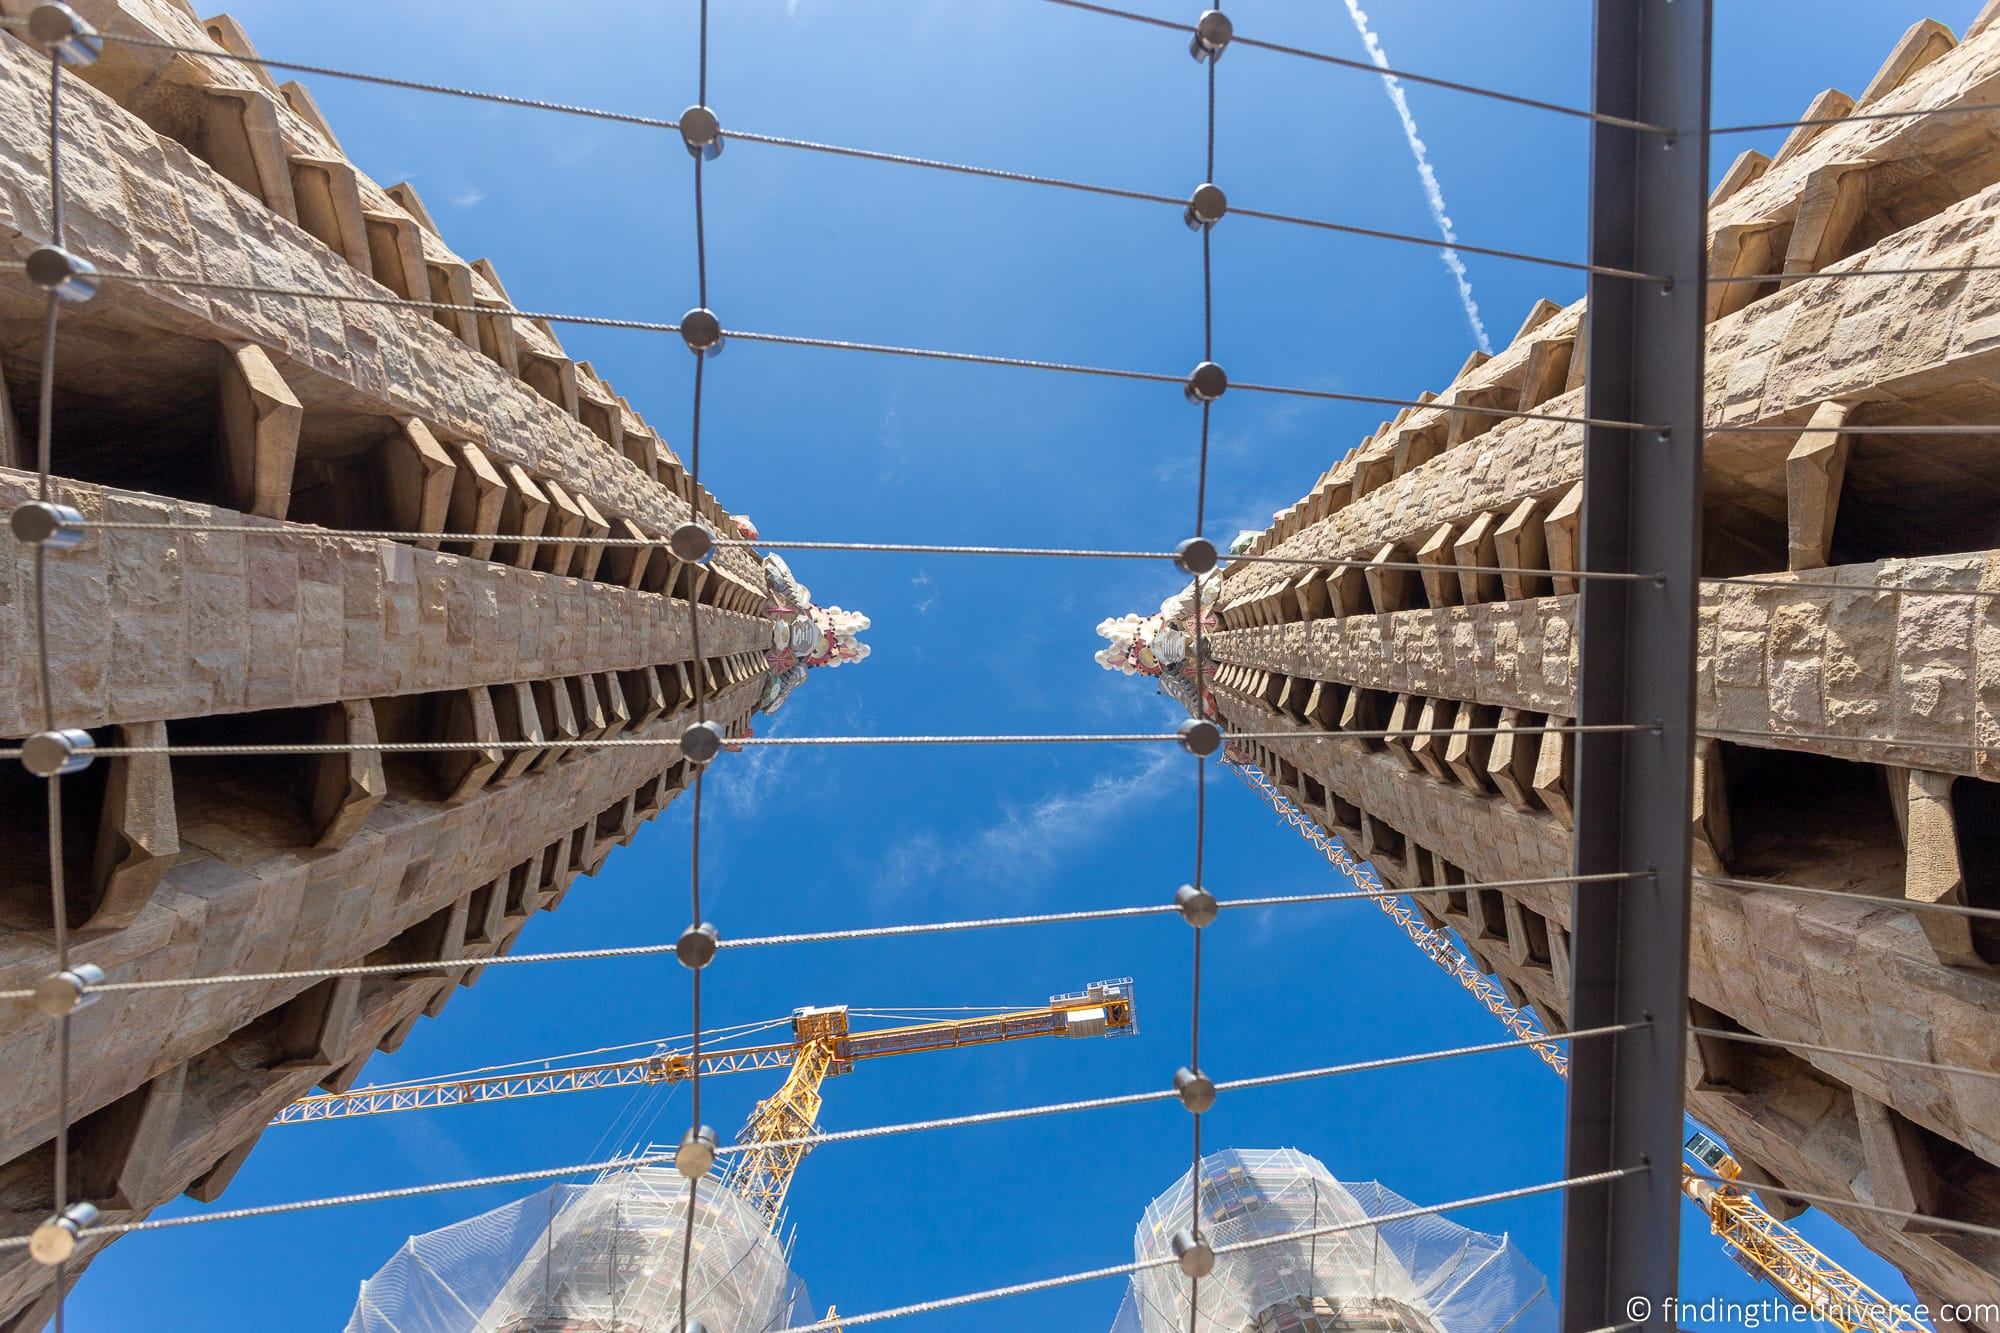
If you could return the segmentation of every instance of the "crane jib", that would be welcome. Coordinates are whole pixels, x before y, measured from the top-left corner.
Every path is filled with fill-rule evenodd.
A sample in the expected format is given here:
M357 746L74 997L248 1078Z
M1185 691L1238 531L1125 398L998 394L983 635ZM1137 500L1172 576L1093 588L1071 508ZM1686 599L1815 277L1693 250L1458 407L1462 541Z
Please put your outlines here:
M1129 977L1094 983L1083 991L1052 997L1046 1007L853 1033L848 1032L846 1008L808 1009L794 1013L794 1041L702 1050L699 1058L704 1076L791 1067L806 1046L827 1046L833 1058L817 1071L820 1077L845 1073L857 1059L973 1046L1033 1037L1126 1035L1136 1030L1136 1009ZM690 1050L660 1050L633 1060L424 1082L312 1095L284 1107L269 1123L286 1125L644 1084L681 1082L692 1076L695 1058Z
M931 1050L1032 1036L1053 1035L1062 1030L1064 1019L1058 1011L1009 1016L1002 1020L983 1020L952 1024L945 1032L935 1028L900 1030L895 1029L851 1035L840 1044L840 1055L846 1059L858 1059L917 1050Z

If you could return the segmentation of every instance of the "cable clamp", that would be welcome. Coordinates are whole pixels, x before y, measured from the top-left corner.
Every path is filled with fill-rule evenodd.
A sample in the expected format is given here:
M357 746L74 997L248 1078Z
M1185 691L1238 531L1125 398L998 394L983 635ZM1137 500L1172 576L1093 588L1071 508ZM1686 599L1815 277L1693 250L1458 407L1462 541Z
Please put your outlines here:
M712 161L719 157L723 148L723 139L718 117L707 106L697 105L686 108L679 120L679 129L685 145L692 156L703 161Z
M92 761L95 743L89 733L81 729L72 728L41 732L22 741L20 757L23 766L37 777L52 778L74 774L88 767Z
M704 922L686 928L675 944L675 955L686 968L698 971L710 963L715 957L719 947L719 933L713 923Z
M690 726L683 732L680 742L681 753L684 759L698 765L707 765L721 752L725 738L722 728L713 721L702 721Z
M680 333L689 350L698 355L715 356L721 352L724 341L722 329L718 317L704 306L687 311L680 323Z
M693 1180L707 1175L716 1160L718 1139L714 1129L706 1125L699 1125L689 1129L679 1143L675 1157L675 1167L683 1177Z
M94 1204L80 1201L71 1205L61 1213L46 1220L31 1233L28 1251L37 1262L49 1266L60 1264L72 1257L77 1247L81 1232L96 1223L101 1213Z
M1193 537L1184 540L1175 548L1174 563L1183 572L1196 577L1208 574L1216 568L1219 558L1218 550L1211 541L1201 537Z
M1233 25L1230 19L1219 10L1210 9L1204 12L1197 21L1189 47L1190 55L1198 62L1217 60L1233 38Z
M1181 1272L1192 1279L1206 1277L1213 1271L1215 1258L1212 1248L1194 1231L1184 1228L1175 1233L1171 1241L1171 1248Z
M1214 723L1203 719L1190 718L1177 729L1178 739L1185 750L1199 757L1211 756L1221 748L1221 731Z
M23 544L65 550L78 546L84 539L84 518L80 511L68 505L46 501L30 501L19 506L10 514L10 529L15 539Z
M100 278L98 269L86 259L58 246L44 245L33 251L25 262L26 275L30 282L68 303L79 304L90 300L98 290Z
M1184 1066L1177 1070L1173 1080L1173 1087L1185 1107L1192 1113L1200 1115L1212 1108L1217 1096L1217 1088L1213 1081L1199 1071Z
M44 52L62 64L73 67L87 66L96 62L102 51L102 38L96 29L67 4L52 2L38 5L28 17L28 37Z
M1215 920L1219 912L1219 902L1209 890L1191 885L1183 885L1176 891L1175 900L1176 908L1191 925L1198 929L1205 928Z
M99 966L89 963L81 963L45 978L34 987L31 1003L40 1012L50 1017L64 1017L95 1002L97 997L92 988L105 982L105 974Z
M1225 216L1227 211L1227 201L1225 191L1212 183L1203 183L1191 194L1184 215L1186 226L1193 231L1202 231L1211 228Z
M680 525L669 535L668 548L676 558L686 563L701 564L708 561L714 551L714 536L710 529L699 522L692 521Z
M1220 365L1211 361L1203 361L1197 365L1187 378L1184 391L1189 401L1195 403L1211 403L1219 399L1228 389L1228 377Z

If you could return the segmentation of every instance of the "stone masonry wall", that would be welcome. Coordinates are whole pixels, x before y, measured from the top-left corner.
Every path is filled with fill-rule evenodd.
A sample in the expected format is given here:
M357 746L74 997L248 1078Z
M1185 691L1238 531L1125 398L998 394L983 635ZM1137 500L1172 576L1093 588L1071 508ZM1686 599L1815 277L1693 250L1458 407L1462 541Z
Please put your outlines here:
M56 497L94 521L199 526L213 531L91 529L80 546L47 556L48 625L56 724L129 746L442 740L494 746L420 755L357 751L292 759L201 758L154 753L98 761L63 782L71 957L119 981L498 956L691 780L676 743L696 707L740 737L759 698L772 641L769 588L754 550L731 545L700 566L607 539L661 538L692 518L733 539L737 525L641 416L540 320L517 316L493 266L452 253L411 186L380 187L352 167L303 86L271 80L233 19L200 20L179 0L76 0L98 28L188 49L109 43L98 63L62 73L67 245L107 273L94 300L64 309L57 336L53 444ZM197 987L103 997L73 1018L71 1197L94 1201L110 1222L139 1219L183 1190L204 1201L221 1193L275 1111L317 1086L339 1090L482 970L474 963L381 977ZM56 1024L26 1004L0 1002L0 1232L26 1233L52 1210ZM53 970L54 932L40 782L9 761L0 777L0 990L32 986ZM0 46L0 245L23 257L48 237L47 57L10 32ZM43 298L20 275L0 276L0 508L32 498ZM0 568L0 747L42 728L31 552L17 546ZM0 1264L0 1330L40 1328L56 1300L51 1273L15 1249ZM600 737L657 740L640 748L575 748ZM235 290L230 283L347 296L350 300ZM102 1245L92 1241L67 1268L72 1281ZM24 18L28 0L0 0L0 15Z
M1991 516L2000 510L2000 437L1871 435L1869 427L2000 420L2000 282L1987 272L1814 282L1817 271L2000 262L2000 114L1948 110L2000 101L2000 28L1990 7L1960 42L1935 22L1913 26L1860 97L1823 93L1809 116L1838 116L1851 107L1940 113L1800 129L1773 158L1748 152L1731 167L1711 204L1711 276L1786 274L1784 281L1712 284L1695 799L1690 815L1696 859L1689 1017L1698 1025L1862 1053L1848 1056L1702 1039L1690 1043L1690 1110L1725 1136L1769 1211L1786 1218L1802 1208L1785 1187L1989 1225L2000 1223L2000 1098L1991 1079L1882 1063L1874 1054L2000 1073L2000 929L1926 904L2000 908L2000 563ZM1317 561L1311 566L1237 562L1222 575L1211 647L1219 711L1231 731L1284 733L1284 739L1234 742L1317 821L1347 840L1555 1031L1567 1018L1569 890L1553 886L1480 890L1478 884L1568 872L1572 745L1534 729L1574 718L1580 428L1511 414L1581 415L1585 310L1539 304L1505 351L1471 358L1447 388L1381 426L1244 549ZM2000 1300L2000 1244L1958 1231L1907 1229L1879 1215L1835 1206L1828 1211L1905 1272L1924 1299Z

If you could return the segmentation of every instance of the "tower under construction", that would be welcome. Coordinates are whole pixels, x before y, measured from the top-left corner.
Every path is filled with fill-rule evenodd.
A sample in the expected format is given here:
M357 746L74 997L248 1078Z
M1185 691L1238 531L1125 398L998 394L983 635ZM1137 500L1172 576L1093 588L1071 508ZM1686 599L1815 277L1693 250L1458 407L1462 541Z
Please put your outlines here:
M1194 1228L1195 1177L1187 1173L1147 1207L1135 1231L1134 1260L1146 1266L1133 1275L1111 1333L1469 1333L1474 1330L1546 1333L1556 1328L1556 1308L1546 1280L1507 1237L1478 1233L1435 1215L1409 1217L1413 1204L1375 1182L1339 1182L1319 1160L1293 1149L1227 1149L1201 1158L1199 1234L1217 1251L1213 1270L1200 1280L1200 1309L1190 1325L1189 1279L1171 1261L1175 1233ZM1231 1254L1226 1246L1259 1243Z
M433 1232L412 1236L379 1271L363 1283L345 1333L679 1333L684 1236L690 1204L689 1182L669 1163L662 1162L610 1170L588 1185L556 1185ZM694 1195L694 1237L687 1259L688 1320L719 1330L781 1330L813 1322L815 1314L804 1284L790 1272L788 1248L740 1194L711 1174Z

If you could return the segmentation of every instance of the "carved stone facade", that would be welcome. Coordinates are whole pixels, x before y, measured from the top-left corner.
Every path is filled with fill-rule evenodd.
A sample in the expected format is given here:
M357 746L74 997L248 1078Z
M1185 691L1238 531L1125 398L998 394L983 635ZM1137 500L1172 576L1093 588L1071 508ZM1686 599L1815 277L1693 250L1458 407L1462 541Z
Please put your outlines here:
M1935 267L2000 261L2000 112L1950 108L2000 102L2000 20L1989 6L1961 41L1932 21L1912 27L1859 98L1829 90L1805 115L1922 109L1937 113L1799 128L1773 158L1745 152L1712 198L1711 272L1718 277L1783 272L1787 281L1711 285L1704 575L1748 581L1706 584L1700 606L1697 793L1691 814L1698 875L1695 894L1689 1016L1697 1025L1969 1069L2000 1072L2000 926L1907 903L2000 907L2000 436L1871 434L1869 426L2000 422L2000 280L1985 272L1800 281L1824 269ZM1238 563L1221 578L1209 644L1215 705L1231 730L1293 735L1240 748L1324 827L1339 833L1465 943L1512 997L1561 1031L1568 1006L1569 890L1452 888L1568 872L1571 746L1562 735L1507 732L1573 718L1581 430L1561 423L1419 407L1385 423L1239 550L1347 562L1309 569ZM2000 1087L1989 1079L1851 1057L1701 1038L1690 1046L1690 1109L1725 1135L1772 1213L1793 1215L1784 1187L1985 1224L2000 1224ZM1475 355L1433 402L1520 412L1581 414L1584 310L1541 303L1499 355ZM1835 1207L1828 1211L1906 1273L1921 1297L2000 1301L2000 1242ZM1110 621L1106 665L1151 675L1135 622ZM1501 728L1501 734L1341 740L1341 731ZM1756 881L1841 891L1835 898L1755 888Z
M638 413L538 320L516 318L493 267L455 256L409 185L381 188L351 166L304 89L223 54L250 50L234 20L199 20L178 0L75 0L96 27L187 49L109 42L98 62L61 75L69 248L108 272L152 275L146 283L107 279L92 301L63 309L56 346L52 453L59 499L92 520L202 525L200 533L91 528L81 545L46 558L56 723L123 745L449 740L535 743L534 748L265 758L146 755L100 760L62 782L72 957L122 981L499 955L689 782L676 744L704 687L708 716L741 736L798 607L778 606L757 554L739 545L687 565L662 548L524 544L522 536L661 538L694 516L729 537L741 530ZM73 1016L71 1190L114 1222L138 1218L184 1191L206 1201L221 1193L275 1110L317 1086L338 1090L481 972L472 966L393 976L108 994ZM51 1212L57 1024L23 1002L0 1005L0 1235L24 1235ZM42 781L8 760L0 770L0 991L32 986L52 972L53 928ZM0 38L0 221L15 261L49 237L48 58L11 33ZM41 388L42 296L19 275L0 279L0 510L34 498L35 407ZM0 565L0 739L42 731L31 554L11 541ZM52 1272L18 1249L0 1252L0 1329L39 1329L53 1302ZM328 530L489 534L481 541L344 538ZM657 748L576 749L576 740L658 736ZM352 295L342 302L233 289L226 283ZM25 17L28 0L0 0L0 14ZM394 297L468 308L432 312Z

